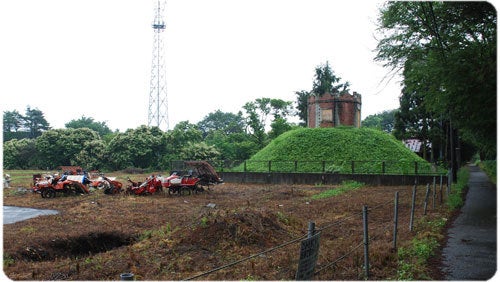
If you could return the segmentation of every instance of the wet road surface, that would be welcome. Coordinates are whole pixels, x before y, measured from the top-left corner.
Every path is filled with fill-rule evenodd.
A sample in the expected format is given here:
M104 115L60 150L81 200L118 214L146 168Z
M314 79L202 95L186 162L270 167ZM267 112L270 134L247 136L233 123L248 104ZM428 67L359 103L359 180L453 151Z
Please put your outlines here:
M490 279L495 275L497 267L497 201L496 186L489 181L485 173L476 166L470 166L469 190L466 196L465 203L461 210L461 212L454 222L452 226L448 231L448 241L442 252L442 258L443 266L441 270L445 275L445 280L486 280Z

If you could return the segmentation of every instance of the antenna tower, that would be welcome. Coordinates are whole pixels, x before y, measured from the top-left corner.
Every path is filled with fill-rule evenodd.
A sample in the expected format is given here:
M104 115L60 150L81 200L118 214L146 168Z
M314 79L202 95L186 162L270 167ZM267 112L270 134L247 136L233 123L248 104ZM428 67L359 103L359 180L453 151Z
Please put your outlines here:
M152 60L150 84L150 88L148 114L148 126L156 126L162 129L169 130L167 95L166 86L166 76L164 60L164 55L163 32L165 29L165 21L163 16L165 8L165 0L158 0L156 2L154 14L154 19L152 26L154 33Z

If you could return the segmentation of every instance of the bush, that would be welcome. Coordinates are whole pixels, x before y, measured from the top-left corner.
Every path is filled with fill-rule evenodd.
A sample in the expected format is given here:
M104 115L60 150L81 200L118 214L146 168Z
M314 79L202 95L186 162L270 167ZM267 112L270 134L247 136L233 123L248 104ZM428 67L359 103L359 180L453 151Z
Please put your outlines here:
M496 175L497 171L496 164L496 160L487 160L479 163L480 168L487 174L491 182L493 182L495 185L496 183Z

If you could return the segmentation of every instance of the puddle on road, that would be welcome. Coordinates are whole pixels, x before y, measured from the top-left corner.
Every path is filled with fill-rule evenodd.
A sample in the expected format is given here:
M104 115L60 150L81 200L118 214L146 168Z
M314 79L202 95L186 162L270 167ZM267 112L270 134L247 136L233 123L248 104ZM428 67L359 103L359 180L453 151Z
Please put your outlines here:
M28 219L44 215L51 215L58 214L58 211L55 210L39 209L21 207L9 206L3 206L3 224L10 224Z

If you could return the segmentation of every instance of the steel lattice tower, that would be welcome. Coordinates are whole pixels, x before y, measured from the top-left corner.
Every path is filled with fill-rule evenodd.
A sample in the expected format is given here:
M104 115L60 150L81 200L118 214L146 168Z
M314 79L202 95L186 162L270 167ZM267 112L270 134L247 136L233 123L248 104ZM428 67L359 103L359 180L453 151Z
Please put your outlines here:
M164 60L164 53L163 32L165 29L165 21L163 17L165 8L165 0L158 0L155 6L154 19L152 25L154 33L152 59L149 102L148 117L148 126L157 126L161 129L169 130L167 95L166 86L166 76Z

